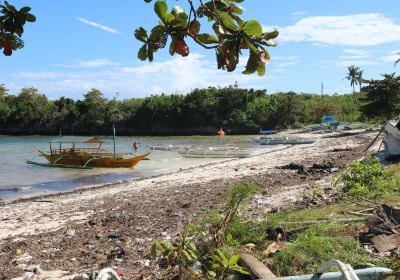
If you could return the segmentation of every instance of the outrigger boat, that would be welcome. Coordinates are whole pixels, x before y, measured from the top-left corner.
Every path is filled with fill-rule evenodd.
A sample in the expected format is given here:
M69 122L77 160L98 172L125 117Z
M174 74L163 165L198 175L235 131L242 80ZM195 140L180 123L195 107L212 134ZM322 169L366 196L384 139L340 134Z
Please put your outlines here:
M131 153L115 153L115 139L114 142L114 152L111 152L101 147L105 143L103 140L96 138L91 138L83 139L67 136L62 136L54 140L49 142L50 150L49 152L45 152L37 148L36 149L39 153L39 155L25 163L29 164L52 167L92 169L94 167L119 168L131 168L151 153L147 153L140 155L135 155ZM38 157L44 157L49 163L43 163L33 160ZM68 147L65 147L67 143Z
M201 147L185 149L178 149L176 150L180 155L185 157L204 158L243 158L248 157L252 154L249 150L243 149L238 148L240 147L222 146L215 147Z
M258 137L254 139L255 142L260 144L263 145L279 145L284 144L288 145L305 144L311 144L315 142L315 140L313 139L308 139L299 137L289 136L270 136L264 135Z

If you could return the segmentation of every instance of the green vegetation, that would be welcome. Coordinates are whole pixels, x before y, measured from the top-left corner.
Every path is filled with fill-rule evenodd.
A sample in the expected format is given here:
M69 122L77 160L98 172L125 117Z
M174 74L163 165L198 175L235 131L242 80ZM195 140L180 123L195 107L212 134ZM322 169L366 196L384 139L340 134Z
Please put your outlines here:
M190 224L189 229L192 235L188 237L185 235L181 236L180 242L174 243L167 240L157 240L153 245L151 251L153 258L157 258L157 252L160 251L163 258L166 260L169 267L178 266L179 279L219 279L224 280L231 273L249 274L245 269L238 265L239 255L233 253L229 246L233 241L231 234L226 234L226 227L246 205L248 201L253 195L259 191L258 187L252 184L239 183L227 191L226 206L227 208L224 217L214 215L209 217L208 222L200 225Z
M267 94L265 90L241 89L237 85L221 88L210 87L203 89L195 89L186 95L159 95L142 98L135 98L122 100L112 99L106 99L101 91L97 89L93 89L83 95L83 100L76 100L66 97L51 100L34 88L25 88L15 95L9 94L7 89L4 85L0 85L0 134L28 134L32 133L43 134L58 134L61 128L64 134L110 134L113 122L119 134L150 135L172 135L215 134L217 129L222 126L229 134L246 134L257 133L260 128L269 129L285 128L289 126L294 127L320 122L323 115L328 114L336 114L340 121L354 121L362 118L351 94L326 96L322 99L319 95L303 93L299 94L292 92L285 93Z
M336 183L343 183L343 190L351 196L354 197L374 197L382 195L383 193L392 191L394 186L392 180L389 180L389 176L384 168L374 156L370 155L363 161L356 161L349 166L339 177L336 181Z
M396 117L400 114L400 76L396 76L394 72L391 74L384 74L382 80L373 80L369 81L368 85L363 88L363 90L366 94L361 100L364 104L361 108L362 113L366 116L370 118L390 119Z
M321 204L318 208L307 208L268 214L263 221L249 221L244 215L236 215L246 206L246 202L257 190L256 186L245 184L239 184L228 191L227 208L222 216L218 209L209 212L206 216L189 225L185 241L180 244L181 251L172 255L181 257L185 268L187 279L209 279L213 277L219 277L243 269L237 266L237 257L234 252L238 246L247 246L254 247L254 254L267 263L273 272L278 276L300 275L314 273L316 268L326 261L333 259L339 259L353 266L368 263L397 270L400 266L397 260L368 253L357 239L358 233L365 223L356 213L372 206L364 201L365 197L374 197L377 203L385 203L391 205L397 205L400 200L400 164L386 169L373 157L369 156L364 161L352 163L334 184L341 183L345 192L338 203ZM269 231L278 227L284 231L282 249L272 254L267 249L274 241L268 239ZM167 241L168 245L155 244L153 250L159 249L167 259L171 252L178 249L179 245L172 245ZM193 269L197 261L201 263L201 268L195 275ZM216 238L215 232L220 232L224 238ZM228 213L236 209L231 217ZM177 260L173 258L173 263L177 264ZM223 231L215 230L215 228L224 229Z
M24 25L28 22L36 22L36 17L30 13L31 8L26 6L19 10L17 9L6 1L5 0L3 5L0 1L0 50L3 49L3 54L6 56L11 56L13 51L24 47L24 42L21 38L24 31Z
M268 32L264 32L260 23L256 20L243 20L241 17L245 10L237 4L245 1L243 0L212 0L208 2L188 0L189 14L182 7L174 6L169 13L168 8L167 1L159 0L154 2L154 12L159 17L158 25L152 28L149 33L142 27L137 28L135 32L135 38L143 43L138 53L138 58L144 61L146 60L153 61L153 56L155 52L166 47L169 39L171 40L169 47L169 52L171 55L178 54L182 56L188 56L190 52L186 40L191 39L199 45L207 49L211 49L215 51L218 68L230 72L235 70L244 49L249 55L244 74L254 74L257 70L258 76L263 76L266 71L266 64L269 60L270 56L265 47L277 46L276 42L272 40L276 38L280 33L276 30ZM213 34L205 33L200 33L201 29L212 30ZM144 0L148 3L152 0ZM207 25L204 29L202 25Z

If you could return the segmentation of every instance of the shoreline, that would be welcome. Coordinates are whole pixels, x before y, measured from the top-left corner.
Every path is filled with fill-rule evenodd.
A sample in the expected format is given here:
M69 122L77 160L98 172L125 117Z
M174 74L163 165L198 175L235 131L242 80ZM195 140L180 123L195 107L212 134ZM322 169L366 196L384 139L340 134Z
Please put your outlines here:
M0 253L0 271L6 269L5 275L17 276L21 269L7 262L12 255L13 248L19 248L33 256L31 263L38 264L47 271L64 270L70 275L85 270L95 269L104 262L100 261L113 244L98 244L108 248L105 252L95 254L88 252L93 258L89 264L81 258L77 249L94 238L95 232L117 231L133 240L145 238L146 242L139 244L134 243L130 248L130 257L123 264L116 264L121 270L140 266L136 262L145 258L151 241L176 234L176 228L186 221L194 219L203 213L202 209L221 208L223 194L227 188L240 180L260 185L262 192L261 196L253 200L250 216L256 217L275 208L293 207L297 203L301 203L301 192L316 185L320 186L329 185L329 178L334 174L322 169L308 175L297 174L295 170L285 170L276 168L291 163L311 166L315 163L324 163L341 169L348 163L364 154L363 150L370 142L375 134L368 134L326 138L322 134L313 145L299 145L291 146L242 159L233 159L197 166L171 173L153 176L137 180L54 194L15 200L11 202L0 204L0 244L5 247ZM121 211L123 219L119 217L109 221L107 227L100 226L103 222L90 222L114 215L115 211ZM61 247L62 254L56 253L57 261L39 248ZM68 228L75 228L76 238L65 237L65 233ZM72 265L67 260L74 257L79 262ZM31 240L24 243L21 238ZM333 148L343 152L333 152Z

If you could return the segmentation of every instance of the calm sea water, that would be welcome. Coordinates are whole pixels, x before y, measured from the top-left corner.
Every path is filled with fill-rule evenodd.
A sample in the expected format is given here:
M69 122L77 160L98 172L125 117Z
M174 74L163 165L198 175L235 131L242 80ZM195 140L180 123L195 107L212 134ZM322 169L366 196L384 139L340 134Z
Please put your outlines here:
M56 137L40 136L0 136L0 199L6 200L24 196L38 195L65 191L121 181L138 179L144 177L177 171L181 168L187 168L211 162L219 161L222 159L207 159L183 158L177 152L169 151L153 151L147 160L142 161L132 169L119 168L115 169L103 168L97 168L85 170L77 169L51 168L25 164L26 160L32 159L37 154L35 147L48 151L48 142ZM152 145L219 145L219 136L192 136L190 137L116 137L116 152L127 152L131 150L133 141L140 141L139 153L143 153L149 150L145 144ZM230 144L254 150L261 149L268 149L269 147L256 145L251 142L251 136L226 136L225 144ZM112 151L112 140L105 140L109 143L104 146ZM42 157L37 160L45 162Z

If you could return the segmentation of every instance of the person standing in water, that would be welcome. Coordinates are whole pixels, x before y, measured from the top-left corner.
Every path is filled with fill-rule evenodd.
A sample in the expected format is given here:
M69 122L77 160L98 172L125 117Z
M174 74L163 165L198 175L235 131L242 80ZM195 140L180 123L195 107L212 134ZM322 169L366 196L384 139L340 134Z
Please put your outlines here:
M138 143L139 142L135 141L134 140L132 148L134 151L136 153L138 149Z

